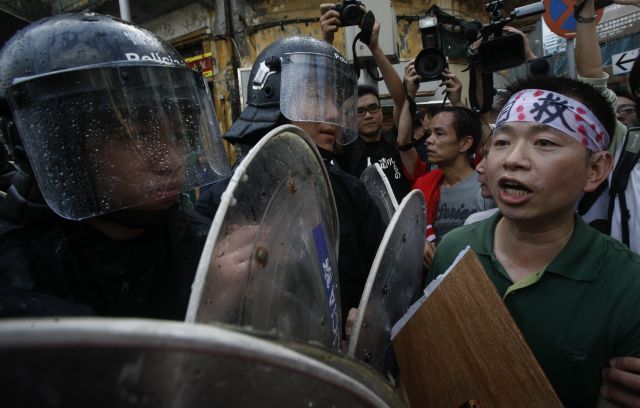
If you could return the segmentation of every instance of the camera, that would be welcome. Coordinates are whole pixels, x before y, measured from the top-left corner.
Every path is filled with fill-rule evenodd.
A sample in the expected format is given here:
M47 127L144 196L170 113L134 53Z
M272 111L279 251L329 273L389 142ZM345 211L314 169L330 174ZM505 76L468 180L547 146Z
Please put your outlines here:
M355 0L343 0L343 3L339 3L334 5L333 9L340 13L340 20L342 27L353 26L359 25L362 19L364 12L361 7L365 5L361 1Z
M421 82L427 82L441 79L443 70L448 67L447 60L442 50L440 34L437 17L433 16L427 16L419 19L419 27L421 32L421 36L423 48L416 57L415 62L415 67L416 71L421 77Z
M489 23L483 26L476 22L469 23L465 32L465 37L470 43L476 41L479 32L482 38L482 42L477 50L469 50L469 56L470 62L478 63L483 74L487 74L515 67L524 63L525 59L523 38L519 35L502 31L504 26L517 19L533 16L545 12L545 7L542 1L519 7L513 10L508 17L503 17L500 11L504 6L504 0L497 0L486 3L485 9L491 16Z

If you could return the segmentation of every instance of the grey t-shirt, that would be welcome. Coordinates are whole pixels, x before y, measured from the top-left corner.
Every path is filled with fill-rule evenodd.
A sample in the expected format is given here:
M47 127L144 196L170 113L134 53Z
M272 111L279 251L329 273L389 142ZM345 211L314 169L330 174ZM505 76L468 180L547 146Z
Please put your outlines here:
M434 226L436 233L437 242L439 242L446 233L455 228L464 224L465 220L472 214L495 207L493 200L481 198L480 189L480 185L477 180L478 176L475 172L456 185L451 187L440 186L440 197Z

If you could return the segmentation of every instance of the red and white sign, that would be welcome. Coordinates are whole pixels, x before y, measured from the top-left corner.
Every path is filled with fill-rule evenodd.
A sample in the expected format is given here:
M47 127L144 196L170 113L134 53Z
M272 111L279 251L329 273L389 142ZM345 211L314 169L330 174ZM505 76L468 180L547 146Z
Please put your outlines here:
M575 38L576 32L577 22L574 16L574 7L576 3L576 0L542 0L545 6L545 10L543 17L546 24L552 32L559 36L569 39ZM604 12L604 9L596 10L596 25L600 20Z
M212 56L211 51L207 53L184 59L185 61L190 68L196 71L202 72L203 76L208 77L213 76L213 62L211 56Z

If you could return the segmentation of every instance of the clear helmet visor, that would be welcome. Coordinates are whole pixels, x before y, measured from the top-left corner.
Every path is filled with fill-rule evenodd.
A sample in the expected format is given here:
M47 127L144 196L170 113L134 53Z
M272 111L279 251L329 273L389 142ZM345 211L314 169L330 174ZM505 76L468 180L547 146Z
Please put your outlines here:
M201 75L186 68L140 65L122 66L63 71L50 75L16 80L9 90L9 102L12 106L18 130L43 196L50 207L63 218L79 220L131 207L142 210L163 209L175 204L179 194L216 181L230 173L207 85Z
M357 80L352 67L344 60L320 54L306 53L291 53L284 56L282 60L282 73L280 91L280 110L285 117L292 121L328 123L339 127L336 136L336 141L341 144L349 144L357 139L357 119L356 115L357 101Z

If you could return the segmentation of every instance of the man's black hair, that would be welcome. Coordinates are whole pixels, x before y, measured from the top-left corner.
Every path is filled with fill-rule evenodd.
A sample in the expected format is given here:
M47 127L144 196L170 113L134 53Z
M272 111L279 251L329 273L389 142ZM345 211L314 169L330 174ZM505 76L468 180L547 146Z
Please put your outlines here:
M632 95L628 87L624 85L618 84L613 84L608 87L619 97L624 97L629 99L633 101L635 101L635 99Z
M616 124L616 118L613 107L609 102L601 91L586 83L568 78L564 77L536 77L523 79L515 82L508 87L501 101L500 106L503 106L511 96L525 89L536 89L545 90L561 94L576 100L587 106L600 121L610 136L611 141L615 132Z
M454 106L447 106L439 109L434 113L433 117L443 112L448 112L452 113L454 117L453 126L458 140L460 140L464 137L471 136L473 140L472 146L467 151L468 156L473 156L481 140L482 134L482 129L479 117L475 112L467 108Z
M380 98L378 90L376 87L369 85L358 85L358 98L365 95L370 94L374 95L378 101L379 105L380 103Z

